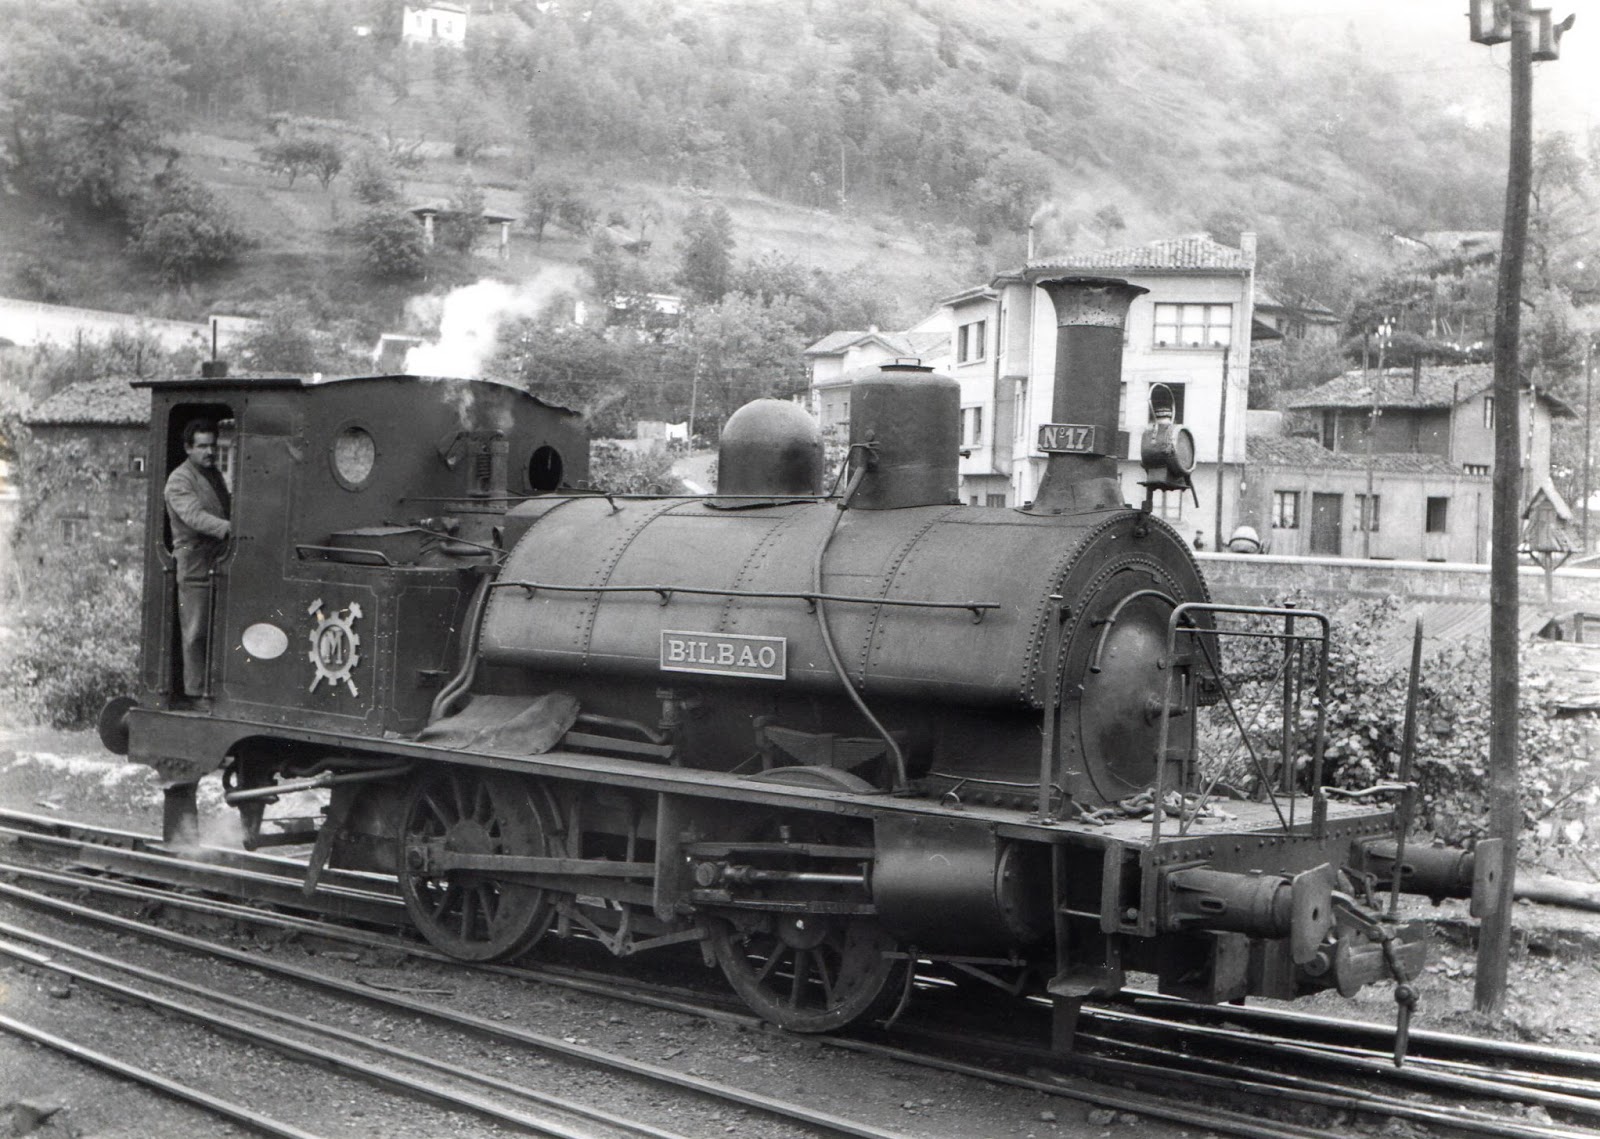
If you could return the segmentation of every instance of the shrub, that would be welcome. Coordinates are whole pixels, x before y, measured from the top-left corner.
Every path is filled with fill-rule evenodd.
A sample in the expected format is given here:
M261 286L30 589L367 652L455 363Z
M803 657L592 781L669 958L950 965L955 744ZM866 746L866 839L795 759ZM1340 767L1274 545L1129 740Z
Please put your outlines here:
M361 151L352 165L350 177L351 190L356 199L367 206L383 206L398 202L401 196L398 174L393 164L385 154L373 149Z
M82 446L70 446L42 457L27 441L25 431L8 418L5 428L30 456L11 543L18 553L14 580L4 583L15 595L0 599L8 612L9 636L0 642L0 689L11 709L26 718L64 728L91 725L108 699L136 691L142 567L81 548L65 550L54 544L24 539L38 533L42 506L62 493L95 495L101 481Z
M1490 732L1489 657L1482 640L1471 640L1424 655L1420 674L1414 778L1419 787L1415 825L1455 844L1486 834L1489 812L1488 760ZM1392 648L1397 601L1354 601L1332 613L1333 637L1329 658L1323 784L1353 790L1397 777L1403 744L1410 657ZM1518 757L1523 825L1531 829L1560 808L1600 800L1588 768L1581 723L1560 717L1547 695L1543 676L1525 663L1521 672ZM1258 755L1274 761L1280 750L1281 721L1276 712L1282 646L1277 641L1224 638L1225 668ZM1314 681L1308 681L1293 733L1299 786L1306 790L1317 719ZM1223 781L1249 785L1255 772L1247 756L1240 755L1222 775ZM1312 609L1304 595L1281 600ZM1212 709L1208 717L1213 724L1227 713Z
M385 280L401 280L421 277L426 268L427 251L422 230L414 219L406 212L382 208L374 208L363 215L353 226L353 234L359 247L363 268L370 276Z
M13 706L31 717L61 729L92 725L107 700L136 691L138 666L139 595L136 573L109 578L91 591L87 586L60 606L42 611L33 606L21 613L13 628L13 636L0 660L0 688L8 691ZM63 629L71 629L71 636L62 636Z
M590 485L601 491L617 494L670 494L682 492L682 485L671 472L675 456L665 449L654 448L640 452L631 451L613 440L594 440L590 455Z

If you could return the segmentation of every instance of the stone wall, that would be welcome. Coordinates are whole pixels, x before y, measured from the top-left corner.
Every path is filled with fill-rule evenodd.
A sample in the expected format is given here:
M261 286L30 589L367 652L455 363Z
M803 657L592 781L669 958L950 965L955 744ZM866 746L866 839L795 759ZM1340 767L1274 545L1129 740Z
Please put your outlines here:
M1488 565L1397 561L1373 561L1345 558L1312 558L1201 553L1196 555L1217 599L1237 603L1262 603L1299 587L1319 598L1398 596L1422 600L1490 600L1490 573ZM1563 611L1578 609L1600 612L1600 569L1563 569L1554 574L1552 608ZM1526 606L1545 606L1544 571L1527 563L1520 570L1520 602Z

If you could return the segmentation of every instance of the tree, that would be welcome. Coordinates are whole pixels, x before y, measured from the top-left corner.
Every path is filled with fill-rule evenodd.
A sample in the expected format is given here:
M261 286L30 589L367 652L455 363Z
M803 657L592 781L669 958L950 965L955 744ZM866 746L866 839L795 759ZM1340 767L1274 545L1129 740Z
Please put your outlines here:
M1586 154L1572 135L1560 131L1539 138L1535 151L1530 207L1529 258L1532 281L1544 290L1565 289L1578 304L1600 302L1600 224L1595 220L1600 199L1600 129L1591 130Z
M525 225L532 229L537 243L542 244L545 228L554 219L561 204L571 196L571 187L564 181L546 176L535 176L525 185L523 193L523 206L525 217Z
M136 256L154 265L164 279L182 284L191 281L202 271L229 263L254 243L231 212L204 186L180 170L170 171L157 178L148 194L134 207L134 233L129 248Z
M1004 147L985 164L984 171L968 192L978 225L1013 231L1021 231L1037 204L1052 193L1053 172L1050 163L1037 152L1012 145Z
M681 258L677 281L694 301L716 304L728 291L732 267L731 257L734 246L731 217L725 207L719 205L710 209L698 204L688 215L679 247Z
M298 176L303 173L314 174L325 191L343 167L344 157L342 148L334 140L299 137L291 135L262 145L257 152L264 166L271 171L287 176L291 190Z
M550 313L521 322L502 334L501 343L485 374L521 384L538 397L584 412L592 433L598 436L632 434L632 420L639 417L642 408L651 410L660 382L658 366L661 349L650 342L606 335L600 330L563 321Z
M399 201L401 196L399 178L393 163L386 154L374 147L370 147L359 152L352 165L350 181L351 191L358 201L368 206L388 205Z
M318 327L318 315L303 297L286 295L277 298L266 306L259 324L240 338L237 349L242 368L250 372L296 375L307 375L317 372L336 374L352 372L369 366L371 360L359 352L348 349L340 337ZM360 331L348 326L341 329L346 338Z
M382 280L406 280L422 276L426 268L427 254L423 230L408 212L377 206L366 211L351 229L359 248L363 268L369 276Z
M95 208L118 207L137 185L146 162L165 154L164 135L174 127L182 93L173 80L180 70L163 45L117 25L104 14L79 3L59 2L28 7L25 17L10 19L6 41L0 45L0 161L19 181L43 193Z
M1126 223L1121 212L1115 204L1107 204L1099 209L1094 216L1093 221L1096 228L1100 233L1103 242L1109 245L1114 234L1120 233L1126 229Z
M787 397L802 393L807 383L800 356L805 344L797 326L802 313L791 301L781 298L768 305L746 294L730 293L719 302L691 307L680 327L674 344L665 419L688 419L692 401L697 431L707 424L719 425L745 402L765 396Z
M557 206L557 219L561 225L576 236L587 236L592 232L598 219L598 210L581 196L579 189L569 187Z

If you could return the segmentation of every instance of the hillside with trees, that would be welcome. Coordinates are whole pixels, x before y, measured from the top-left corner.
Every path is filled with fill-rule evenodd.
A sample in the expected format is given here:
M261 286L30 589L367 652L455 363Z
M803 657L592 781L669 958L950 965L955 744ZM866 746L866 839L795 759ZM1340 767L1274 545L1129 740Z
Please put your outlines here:
M188 319L223 310L266 320L240 363L260 369L359 369L378 333L403 327L414 300L489 276L526 285L535 302L503 336L492 369L548 387L615 427L627 416L713 420L750 395L793 392L804 381L798 349L830 329L911 321L936 297L1022 260L1030 221L1040 252L1125 244L1204 228L1224 242L1259 233L1263 278L1285 299L1312 298L1340 312L1389 302L1408 282L1383 280L1378 252L1387 233L1496 228L1503 170L1501 129L1462 111L1460 82L1386 68L1352 21L1276 17L1273 5L1180 0L1095 4L1057 0L608 0L476 2L464 50L401 44L400 0L0 0L0 224L17 237L0 256L0 293ZM1584 202L1596 183L1592 139L1547 145L1552 256L1540 262L1553 296L1583 300ZM479 223L485 211L518 218L515 258L497 261ZM441 210L431 249L407 209L425 202ZM23 379L49 387L64 371L34 360ZM652 297L685 298L668 323ZM571 323L579 301L603 319Z

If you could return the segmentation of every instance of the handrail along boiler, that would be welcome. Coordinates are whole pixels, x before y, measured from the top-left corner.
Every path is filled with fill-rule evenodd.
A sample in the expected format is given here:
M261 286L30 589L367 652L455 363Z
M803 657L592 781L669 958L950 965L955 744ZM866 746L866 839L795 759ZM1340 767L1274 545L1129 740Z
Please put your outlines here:
M159 770L169 785L168 837L193 826L194 781L219 766L252 845L311 844L307 888L330 866L392 873L423 937L469 961L516 957L545 935L589 935L620 955L694 941L756 1012L789 1029L818 1032L896 1013L910 996L914 962L1055 999L1064 1033L1084 996L1119 990L1129 970L1154 974L1164 992L1215 1002L1408 980L1421 968L1421 939L1377 904L1391 883L1434 895L1471 893L1472 865L1405 848L1385 796L1334 798L1322 791L1318 733L1306 786L1288 725L1275 769L1245 737L1260 776L1247 792L1218 784L1202 752L1221 710L1246 727L1223 680L1222 649L1242 612L1290 658L1326 663L1327 621L1320 614L1214 605L1186 542L1150 511L1153 494L1186 488L1193 443L1163 415L1146 431L1144 506L1125 506L1117 474L1121 332L1137 287L1099 277L1042 280L1058 314L1057 366L1046 471L1035 502L1016 510L958 503L959 396L956 382L915 364L893 363L853 379L845 489L821 494L821 438L810 416L778 400L747 405L725 427L716 495L629 497L581 491L588 455L579 417L505 384L412 377L153 381L152 464L176 462L183 423L202 416L230 423L235 534L212 582L213 632L203 700L178 696L172 591L158 482L151 487L141 692L106 710L107 742ZM262 823L266 804L303 786L330 789L320 817ZM1316 703L1316 691L1284 679L1285 725Z

